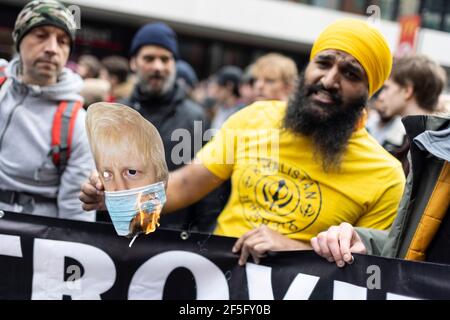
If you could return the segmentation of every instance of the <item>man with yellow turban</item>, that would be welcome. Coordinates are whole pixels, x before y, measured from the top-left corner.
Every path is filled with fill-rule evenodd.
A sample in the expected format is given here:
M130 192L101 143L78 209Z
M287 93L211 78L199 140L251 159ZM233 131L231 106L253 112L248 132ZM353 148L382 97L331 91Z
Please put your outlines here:
M346 221L358 226L386 230L392 224L404 186L404 176L400 163L383 149L364 129L364 107L369 96L379 89L390 73L392 57L385 39L378 30L362 21L347 19L332 24L319 36L312 49L310 62L300 80L295 94L288 103L280 101L262 101L256 102L230 117L215 137L197 155L195 161L172 173L169 177L166 212L170 212L199 200L231 177L232 191L227 204L219 216L214 234L239 238L231 250L236 253L240 252L239 264L244 265L250 255L256 264L269 251L310 249L310 239L329 227ZM91 183L84 183L80 197L86 210L102 208L103 198L94 178Z

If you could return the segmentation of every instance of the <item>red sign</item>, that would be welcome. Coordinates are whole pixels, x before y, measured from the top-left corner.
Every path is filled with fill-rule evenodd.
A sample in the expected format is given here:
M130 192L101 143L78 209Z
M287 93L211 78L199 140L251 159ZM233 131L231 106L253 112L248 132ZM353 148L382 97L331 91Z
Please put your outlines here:
M398 44L396 56L399 57L403 56L409 53L415 53L416 49L417 41L417 34L420 29L421 21L421 17L417 15L412 16L405 16L400 18L399 21L401 29L399 42Z

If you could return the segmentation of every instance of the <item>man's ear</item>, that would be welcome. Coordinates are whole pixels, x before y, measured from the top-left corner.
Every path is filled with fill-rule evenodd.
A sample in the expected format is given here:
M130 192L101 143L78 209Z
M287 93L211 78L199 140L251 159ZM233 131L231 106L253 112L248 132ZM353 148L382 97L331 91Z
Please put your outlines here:
M130 69L134 72L136 72L137 68L136 63L136 57L132 57L130 60Z
M412 84L410 83L408 83L403 89L405 93L405 100L409 100L414 97L414 89Z

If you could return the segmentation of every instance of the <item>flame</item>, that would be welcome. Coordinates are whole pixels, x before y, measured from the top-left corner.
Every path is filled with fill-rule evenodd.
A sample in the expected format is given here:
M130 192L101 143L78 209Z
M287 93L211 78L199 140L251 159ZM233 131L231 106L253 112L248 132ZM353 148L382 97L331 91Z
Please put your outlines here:
M160 214L162 210L162 204L157 200L156 194L152 193L143 195L142 191L138 196L139 220L140 221L139 228L144 234L148 234L155 231L160 224L159 223ZM152 212L148 212L147 210L142 208L142 203L146 202L149 201L157 201L157 204Z

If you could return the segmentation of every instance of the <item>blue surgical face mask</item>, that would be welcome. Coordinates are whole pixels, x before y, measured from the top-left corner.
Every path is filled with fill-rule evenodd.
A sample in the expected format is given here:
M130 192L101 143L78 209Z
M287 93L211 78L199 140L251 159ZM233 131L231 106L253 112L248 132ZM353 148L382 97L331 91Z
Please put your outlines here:
M154 184L138 188L120 191L109 192L105 190L105 202L113 224L118 235L123 236L132 236L132 230L130 230L130 224L135 216L140 214L139 205L144 214L159 214L166 201L166 196L163 182L159 182Z

